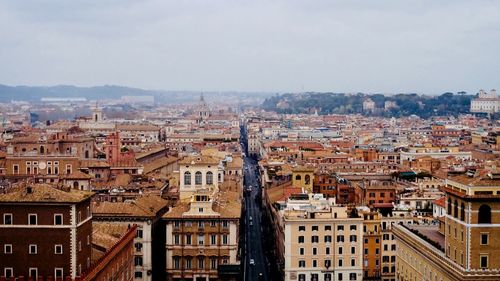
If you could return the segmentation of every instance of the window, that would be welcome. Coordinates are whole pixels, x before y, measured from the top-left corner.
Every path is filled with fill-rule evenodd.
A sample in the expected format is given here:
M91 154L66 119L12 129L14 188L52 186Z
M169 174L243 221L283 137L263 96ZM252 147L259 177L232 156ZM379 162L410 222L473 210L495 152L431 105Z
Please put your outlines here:
M204 267L204 258L202 257L198 257L198 269L203 269Z
M34 279L32 280L37 280L38 276L38 272L37 268L29 268L29 277L31 277Z
M356 259L351 259L351 266L354 267L356 263L355 260Z
M174 221L174 228L179 228L180 226L180 221Z
M81 211L78 211L77 219L77 223L79 223L83 220L82 219Z
M198 170L195 174L195 185L202 185L202 173L199 171Z
M356 252L356 248L355 247L351 247L351 254L355 254Z
M352 231L356 231L357 229L356 225L350 225L350 230Z
M343 261L344 260L340 259L338 261L338 266L341 267L343 266Z
M190 258L186 258L186 269L191 269L192 265L192 259Z
M330 247L326 247L325 249L325 253L326 255L330 255Z
M180 257L176 256L177 257L173 257L173 265L174 269L180 269Z
M217 260L218 259L214 258L209 259L211 260L211 269L217 269Z
M343 279L343 274L342 273L338 273L338 278L336 278L340 281L344 280Z
M15 164L13 166L13 174L19 174L19 165Z
M488 268L488 256L486 255L480 255L480 267L483 268Z
M299 248L299 255L304 255L305 251L304 248Z
M140 271L136 271L134 274L134 278L141 279L143 276L142 272Z
M342 225L338 225L337 228L338 231L343 231L344 230L344 226Z
M30 244L29 247L29 254L37 254L37 245L35 244Z
M186 243L187 245L191 245L192 243L192 238L191 234L186 234Z
M204 208L198 208L198 211L199 213L203 213L204 212Z
M329 243L333 242L332 241L332 236L330 235L325 235L324 238L324 242Z
M63 277L63 268L55 268L54 273L55 278L60 279L64 278Z
M202 221L198 221L198 228L204 228L204 222Z
M223 241L222 242L223 245L227 245L228 243L228 235L226 234L222 236L223 240L222 238Z
M12 225L13 223L13 215L9 213L5 213L3 217L3 221L4 225Z
M180 243L180 236L177 234L175 234L174 237L174 243L175 245L179 245Z
M298 236L298 243L304 243L304 236Z
M338 254L341 255L343 254L343 247L338 247Z
M63 215L61 214L55 214L54 217L54 225L63 225Z
M141 252L142 250L142 243L135 243L135 244L134 246L137 252Z
M453 216L456 218L458 218L458 202L456 199L454 202L454 209Z
M134 258L134 265L137 266L143 266L143 258L141 256L137 256L135 257Z
M461 203L460 218L462 221L465 221L465 206L463 202Z
M37 225L37 215L35 214L29 214L28 217L28 224L31 225Z
M299 260L299 267L305 267L305 260Z
M136 234L136 238L143 238L143 230L141 229L137 229Z
M298 276L298 280L301 281L306 281L306 275L304 274L299 274Z
M191 185L191 173L188 171L187 170L184 174L184 185Z
M350 242L357 242L357 236L355 235L350 235Z
M12 244L4 244L4 254L12 254Z
M211 245L216 245L217 241L216 243L216 235L213 234L210 236L211 238L210 237Z
M228 226L228 221L223 221L222 223L222 227L225 228L229 227Z
M213 183L213 173L210 171L209 170L206 174L206 182L208 185L212 185Z
M13 277L14 276L13 272L13 268L4 268L4 276L7 278Z
M324 227L325 231L331 231L331 225L327 225Z
M337 235L337 242L344 242L344 236L342 235Z
M305 231L305 226L299 226L299 231Z
M486 205L481 205L479 209L478 218L478 223L481 224L490 224L491 222L491 210L490 206Z
M319 241L319 236L313 235L315 236L311 236L311 243L318 243Z
M479 244L484 245L488 245L489 243L489 235L486 233L481 233L481 243Z
M198 235L198 245L204 245L204 235Z
M318 231L319 227L317 226L312 226L312 231Z
M311 281L318 281L319 275L317 274L311 274Z
M312 248L312 253L313 255L317 255L317 248Z
M350 273L349 276L349 280L357 280L356 275L356 273Z
M60 244L56 244L54 247L54 253L57 254L63 254L63 246Z
M70 164L66 164L66 174L68 174L68 175L72 173L72 165Z

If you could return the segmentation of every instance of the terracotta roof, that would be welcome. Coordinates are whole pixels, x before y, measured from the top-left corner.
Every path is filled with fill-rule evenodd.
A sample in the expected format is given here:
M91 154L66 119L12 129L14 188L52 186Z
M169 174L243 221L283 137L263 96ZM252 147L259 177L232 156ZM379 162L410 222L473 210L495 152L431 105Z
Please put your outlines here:
M433 201L434 204L438 206L445 207L445 199L446 199L444 196L440 198Z
M144 169L143 173L146 174L150 172L168 165L176 162L179 158L171 156L167 157L163 157L144 164Z
M291 186L291 181L287 187L287 185L283 185L275 187L270 188L266 190L267 193L270 201L272 202L283 201L287 199L292 195L302 193L302 188L295 187Z
M83 167L102 168L106 168L110 167L110 164L105 160L99 160L93 159L91 160L81 160L80 164L82 168Z
M181 165L217 165L219 164L219 160L215 158L208 156L187 156L178 163Z
M146 124L117 124L116 127L117 130L124 131L158 131L161 129L160 128L154 125Z
M108 216L121 217L119 216L130 217L128 216L137 217L150 217L154 216L163 208L167 207L168 203L169 202L156 195L143 195L135 200L127 202L93 202L93 214L95 217Z
M76 190L72 189L69 191L64 191L54 188L47 184L32 184L28 186L18 187L12 189L12 191L5 194L0 194L0 202L38 202L51 203L55 202L60 203L77 203L85 200L90 198L93 194L93 192ZM31 186L31 192L27 189Z
M125 224L108 223L92 222L92 244L94 244L104 248L107 250L117 243L123 235L127 233L129 227Z

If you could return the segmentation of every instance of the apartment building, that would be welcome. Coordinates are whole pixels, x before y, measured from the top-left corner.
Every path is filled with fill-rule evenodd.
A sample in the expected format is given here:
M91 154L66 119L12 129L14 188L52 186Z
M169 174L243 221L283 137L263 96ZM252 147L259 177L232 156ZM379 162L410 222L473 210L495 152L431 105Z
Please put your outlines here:
M298 194L290 197L287 201L287 206L282 212L284 223L284 243L285 251L284 264L285 280L297 280L301 281L310 280L320 281L347 280L363 280L363 218L358 216L356 211L348 210L347 207L335 206L333 199L326 199L320 194Z
M74 279L91 267L92 219L90 200L93 193L85 191L71 190L67 192L53 188L44 184L37 184L14 188L10 193L0 194L0 276L9 277L25 276L37 279L38 277L69 278Z
M182 199L191 198L195 191L208 189L209 190L217 190L219 183L223 181L223 169L218 167L220 162L218 159L208 156L203 156L190 156L186 157L179 162L180 181L179 186L180 198Z

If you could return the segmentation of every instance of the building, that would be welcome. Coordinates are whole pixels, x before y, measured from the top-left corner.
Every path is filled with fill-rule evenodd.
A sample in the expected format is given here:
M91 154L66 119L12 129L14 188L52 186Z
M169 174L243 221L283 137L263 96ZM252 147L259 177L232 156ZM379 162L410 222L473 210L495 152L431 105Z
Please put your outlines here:
M137 226L129 226L106 224L93 225L93 240L92 245L93 257L92 266L85 272L81 276L76 278L77 281L99 281L118 280L129 281L134 280L134 237L136 236Z
M473 99L471 102L470 111L476 113L488 113L490 114L495 113L500 111L500 99L497 94L495 89L491 90L489 94L484 91L485 90L480 90L477 98Z
M284 245L285 251L284 280L297 280L301 281L310 280L326 281L339 280L363 280L363 219L354 212L349 210L345 207L335 206L333 199L326 199L320 194L297 194L289 197L282 213L284 224Z
M181 199L190 198L198 190L214 190L218 189L219 183L223 181L223 170L219 166L220 161L215 158L208 156L189 156L179 161L180 180L179 189Z
M223 272L225 267L239 266L238 254L239 222L241 211L240 192L226 189L213 191L207 189L195 191L189 200L183 200L169 210L163 217L166 223L166 266L167 280L191 280L202 281L225 280L237 280L238 276L221 276L219 272Z
M69 278L74 279L90 268L91 264L92 223L91 200L92 192L74 190L66 191L59 190L43 184L37 184L14 188L10 193L0 194L0 246L2 250L0 254L0 275L7 277L15 277L22 276L36 278Z
M393 230L397 240L397 269L396 276L398 280L424 280L488 280L500 280L500 260L495 258L500 252L500 229L499 225L500 221L500 174L495 171L482 171L473 176L461 175L446 179L444 190L446 194L446 213L444 219L444 227L432 226L396 226Z
M120 225L124 226L133 225L137 226L137 232L134 239L134 268L133 275L136 280L145 280L162 279L164 272L164 242L164 227L161 218L168 210L168 201L154 195L144 195L134 200L128 200L125 202L95 202L93 205L93 213L95 225L103 224L110 225Z
M381 248L381 242L382 238L381 229L381 216L377 211L370 210L362 213L364 219L363 226L363 280L380 280L381 272L381 261L382 257Z
M375 109L375 103L372 99L368 98L366 98L363 102L363 112L373 112Z

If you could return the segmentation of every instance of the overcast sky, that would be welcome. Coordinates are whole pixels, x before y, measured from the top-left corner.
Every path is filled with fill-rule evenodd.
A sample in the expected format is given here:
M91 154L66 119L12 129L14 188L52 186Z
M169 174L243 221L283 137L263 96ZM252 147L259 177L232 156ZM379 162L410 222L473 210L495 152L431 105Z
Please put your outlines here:
M219 1L215 0L195 1L128 1L124 0L108 1L23 1L0 1L0 83L11 85L46 85L69 84L88 86L108 84L131 86L149 89L182 90L292 91L377 92L416 92L432 94L464 90L474 94L479 89L500 88L500 1L453 0L447 1L369 1L365 0L327 1Z

